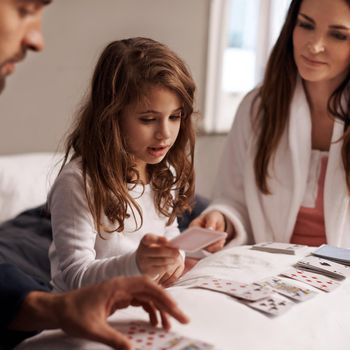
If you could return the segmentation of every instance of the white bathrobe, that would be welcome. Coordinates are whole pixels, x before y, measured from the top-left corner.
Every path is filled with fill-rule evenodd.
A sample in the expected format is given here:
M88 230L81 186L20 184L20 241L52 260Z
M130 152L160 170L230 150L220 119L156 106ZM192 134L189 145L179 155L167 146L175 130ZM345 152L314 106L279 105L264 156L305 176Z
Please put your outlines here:
M302 84L299 80L292 100L289 123L282 137L273 162L270 162L268 184L272 195L263 195L256 186L254 171L255 143L256 139L252 131L251 105L256 93L256 89L245 97L238 110L223 153L215 187L213 204L205 211L216 209L224 213L236 228L236 236L230 244L235 245L248 243L270 241L289 242L291 238L298 213L306 190L311 152L311 116ZM335 142L342 136L344 127L343 122L336 120L334 125L326 175L324 193L324 209L327 243L335 246L350 247L350 211L348 191L345 180L345 173L341 156L342 141Z

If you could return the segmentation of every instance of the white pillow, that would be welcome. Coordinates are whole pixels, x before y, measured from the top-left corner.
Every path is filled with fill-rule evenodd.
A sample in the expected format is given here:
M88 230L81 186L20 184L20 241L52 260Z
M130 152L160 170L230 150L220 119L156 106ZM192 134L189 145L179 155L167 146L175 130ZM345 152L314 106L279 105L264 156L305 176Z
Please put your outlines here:
M29 153L27 154L21 154L5 156L0 156L0 222L10 219L24 210L46 203L47 194L58 173L63 156L59 153Z

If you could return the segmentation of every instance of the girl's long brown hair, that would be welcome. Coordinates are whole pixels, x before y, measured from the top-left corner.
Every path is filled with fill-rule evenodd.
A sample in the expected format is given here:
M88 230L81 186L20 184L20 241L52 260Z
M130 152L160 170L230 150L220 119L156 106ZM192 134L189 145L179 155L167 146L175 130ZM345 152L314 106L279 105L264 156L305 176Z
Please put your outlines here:
M293 51L293 31L296 23L302 0L293 0L289 8L285 22L276 43L273 48L268 61L263 82L254 102L258 103L256 124L257 137L256 154L254 164L255 176L257 185L261 192L265 194L270 194L267 180L269 176L268 168L288 123L289 119L291 101L295 90L297 77L297 68L294 60ZM345 123L344 136L343 134L342 158L344 167L347 186L350 194L350 132L349 128L350 116L349 84L350 74L348 74L346 78L331 95L328 101L328 111L332 116L341 120ZM341 104L344 96L347 102L347 107L345 110ZM346 0L347 3L350 7L350 0Z
M132 155L128 154L127 147L121 128L120 118L126 106L132 103L143 101L150 86L155 85L169 89L177 95L182 103L182 115L179 134L174 144L162 161L157 164L147 166L156 207L159 213L169 218L168 225L178 216L190 207L194 193L194 176L193 161L195 136L192 120L195 85L190 73L183 61L165 45L151 39L138 37L112 42L103 51L94 72L90 90L83 103L72 131L67 139L64 164L71 158L81 157L85 191L90 209L98 232L102 229L109 232L124 230L124 221L129 215L127 211L129 207L135 220L135 230L142 226L142 212L135 200L129 193L130 185L143 184L135 167ZM109 221L108 228L100 222L102 212L106 215ZM137 225L136 214L141 218L141 223Z

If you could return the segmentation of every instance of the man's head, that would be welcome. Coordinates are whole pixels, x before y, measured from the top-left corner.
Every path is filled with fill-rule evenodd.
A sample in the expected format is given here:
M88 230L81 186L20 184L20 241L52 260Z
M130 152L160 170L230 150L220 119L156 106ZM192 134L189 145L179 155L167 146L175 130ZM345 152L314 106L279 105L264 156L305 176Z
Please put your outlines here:
M0 0L0 93L4 87L6 76L13 72L16 63L24 58L27 50L42 51L44 44L41 28L41 22L43 9L45 5L49 4L52 0Z

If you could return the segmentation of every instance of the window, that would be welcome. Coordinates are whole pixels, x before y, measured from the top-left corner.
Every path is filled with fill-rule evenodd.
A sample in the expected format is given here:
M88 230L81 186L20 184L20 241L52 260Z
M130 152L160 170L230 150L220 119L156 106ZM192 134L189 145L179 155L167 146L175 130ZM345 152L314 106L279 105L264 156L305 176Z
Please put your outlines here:
M212 0L211 3L207 76L205 109L204 113L203 130L210 133L220 133L229 131L236 110L243 96L260 82L263 76L265 65L270 51L281 29L290 0Z

